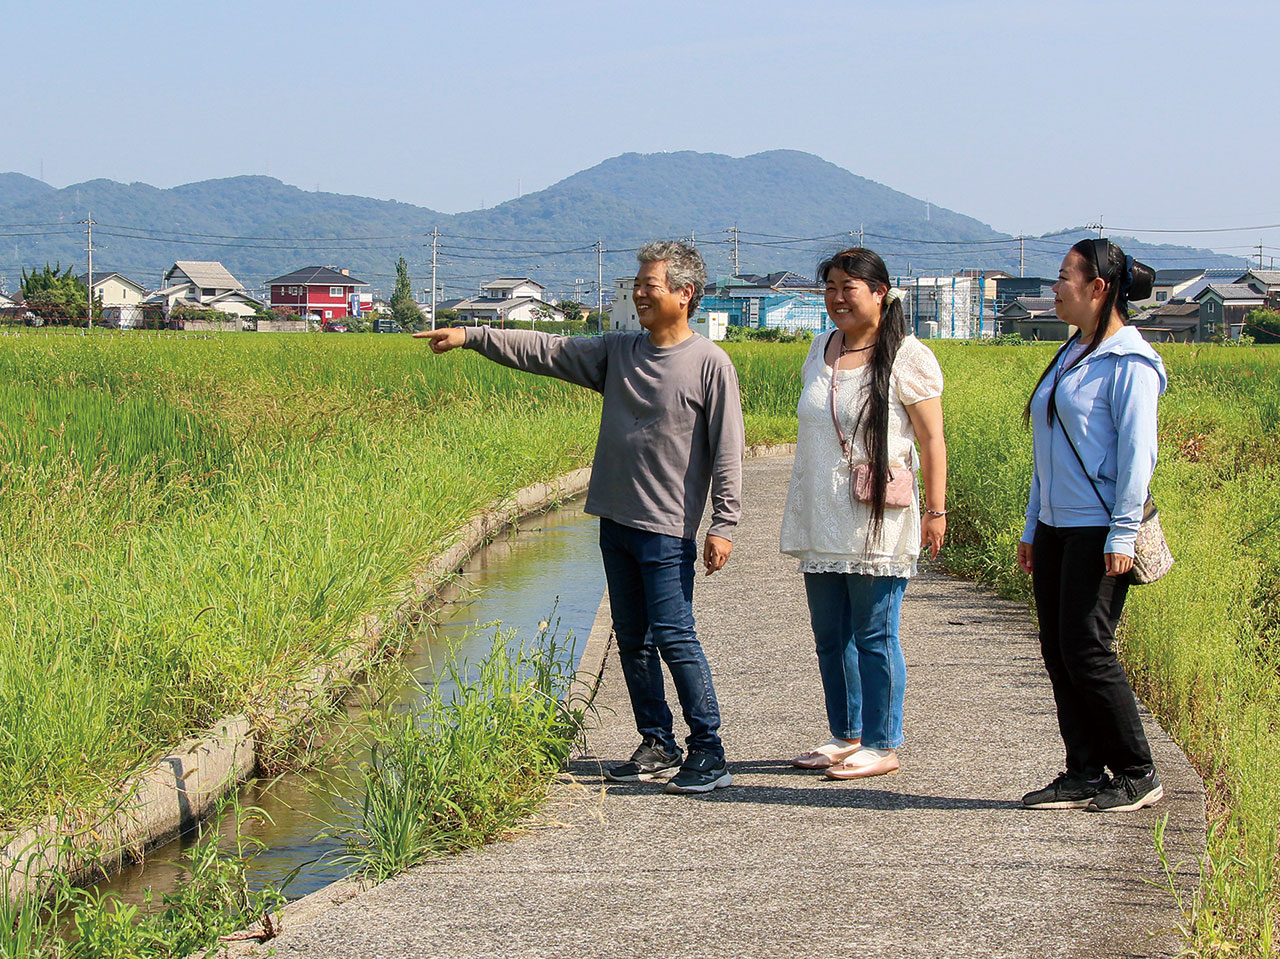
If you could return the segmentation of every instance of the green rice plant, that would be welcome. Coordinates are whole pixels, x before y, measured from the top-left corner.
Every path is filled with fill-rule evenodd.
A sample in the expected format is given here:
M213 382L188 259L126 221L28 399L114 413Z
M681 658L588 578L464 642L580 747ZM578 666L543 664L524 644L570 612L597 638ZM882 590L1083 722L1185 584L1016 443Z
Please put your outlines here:
M573 742L581 735L587 704L567 700L573 677L564 648L545 628L531 645L513 645L508 636L497 630L490 653L472 669L450 654L432 682L421 708L413 713L387 712L374 724L371 757L362 772L364 797L359 818L348 833L352 859L363 873L381 880L429 857L476 846L511 829L540 802L552 777L562 768Z
M762 445L794 442L796 437L796 410L801 388L801 368L808 349L808 342L798 342L789 344L763 343L725 343L724 347L733 361L737 371L749 444Z

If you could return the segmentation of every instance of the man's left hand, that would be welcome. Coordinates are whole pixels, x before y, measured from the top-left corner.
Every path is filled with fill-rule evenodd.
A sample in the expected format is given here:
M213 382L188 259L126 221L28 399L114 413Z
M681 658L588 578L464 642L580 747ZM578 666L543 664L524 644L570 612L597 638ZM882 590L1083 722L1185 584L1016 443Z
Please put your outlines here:
M723 567L728 561L732 548L732 542L719 536L708 534L706 538L704 549L704 562L706 575L710 575Z

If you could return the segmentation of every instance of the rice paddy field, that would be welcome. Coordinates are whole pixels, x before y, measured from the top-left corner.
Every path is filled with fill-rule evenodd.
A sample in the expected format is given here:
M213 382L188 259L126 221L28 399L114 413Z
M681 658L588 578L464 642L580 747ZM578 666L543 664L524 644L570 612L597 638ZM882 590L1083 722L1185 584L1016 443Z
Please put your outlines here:
M174 743L226 713L256 710L342 644L360 615L391 604L411 570L445 546L450 532L485 506L523 486L590 462L599 412L597 396L559 382L512 373L462 351L438 358L409 338L238 334L199 336L136 334L0 336L0 644L0 828L86 802ZM1161 457L1154 490L1178 566L1160 583L1132 591L1123 626L1123 655L1136 689L1200 769L1210 795L1211 833L1199 898L1186 904L1189 947L1202 954L1270 955L1276 947L1280 741L1280 563L1280 348L1162 347L1172 383L1161 405ZM1029 601L1028 584L1013 564L1030 474L1030 439L1018 422L1026 395L1051 354L1050 347L998 347L934 342L947 379L945 405L951 470L948 565ZM740 374L750 443L793 441L803 344L728 344Z

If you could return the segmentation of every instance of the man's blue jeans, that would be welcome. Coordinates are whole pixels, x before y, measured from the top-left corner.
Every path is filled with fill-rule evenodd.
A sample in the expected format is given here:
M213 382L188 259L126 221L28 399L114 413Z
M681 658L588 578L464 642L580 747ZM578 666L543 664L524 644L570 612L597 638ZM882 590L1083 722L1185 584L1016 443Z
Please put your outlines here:
M903 743L903 707L907 668L899 641L899 616L907 579L839 573L805 573L804 579L831 734L838 739L861 739L864 746L881 749L895 749Z
M723 758L723 747L719 737L720 713L707 662L695 633L692 600L698 544L693 540L640 530L600 518L600 543L619 655L639 733L673 752L677 747L673 732L673 718L664 696L661 662L667 663L689 732L688 752L705 752Z

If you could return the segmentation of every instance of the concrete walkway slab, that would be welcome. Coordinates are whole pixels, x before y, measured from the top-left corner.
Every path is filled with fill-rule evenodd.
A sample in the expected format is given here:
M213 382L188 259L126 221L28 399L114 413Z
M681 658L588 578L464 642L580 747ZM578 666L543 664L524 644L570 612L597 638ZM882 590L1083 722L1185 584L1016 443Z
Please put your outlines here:
M837 783L789 767L791 756L828 738L801 577L776 546L791 459L766 457L746 464L746 519L727 570L697 582L695 612L722 703L724 738L736 785L702 797L666 796L657 784L603 785L599 765L627 757L637 741L619 669L611 656L600 692L599 726L536 822L515 840L421 867L306 920L286 921L284 934L259 950L287 957L479 957L780 956L941 957L1174 956L1179 916L1153 849L1152 827L1168 814L1168 841L1183 891L1191 889L1204 840L1203 786L1177 747L1145 716L1167 798L1158 807L1132 814L1024 811L1017 798L1054 777L1063 763L1049 689L1028 610L964 581L927 571L909 586L902 619L908 681L902 773L856 783Z

